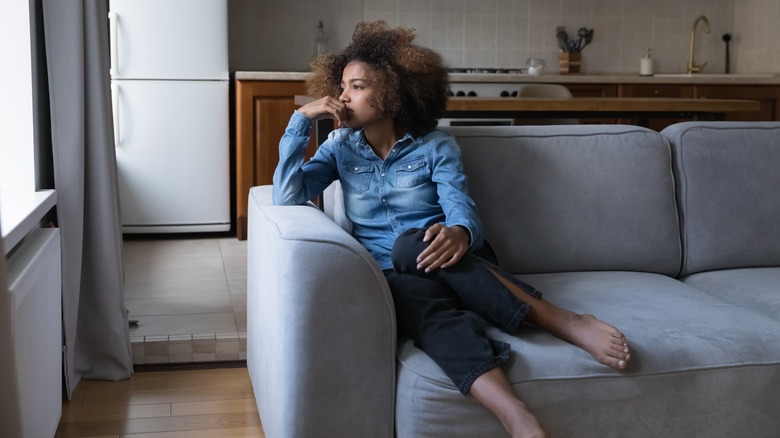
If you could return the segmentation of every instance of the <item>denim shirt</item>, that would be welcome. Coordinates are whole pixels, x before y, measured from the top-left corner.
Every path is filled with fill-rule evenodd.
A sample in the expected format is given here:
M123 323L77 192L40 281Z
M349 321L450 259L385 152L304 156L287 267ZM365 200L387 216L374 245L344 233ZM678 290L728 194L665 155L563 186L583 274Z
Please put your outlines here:
M460 149L453 136L436 129L423 136L415 138L408 134L396 142L386 159L379 158L366 141L362 129L343 128L332 131L311 159L304 164L304 156L313 124L309 118L296 111L291 118L279 146L280 160L273 177L273 200L275 205L300 205L318 195L336 179L340 180L344 194L345 212L353 227L353 235L378 262L380 269L391 268L390 253L396 237L406 229L427 227L435 223L441 223L447 226L461 225L470 232L469 250L481 248L483 240L483 232L474 201L468 195L467 178L463 172Z

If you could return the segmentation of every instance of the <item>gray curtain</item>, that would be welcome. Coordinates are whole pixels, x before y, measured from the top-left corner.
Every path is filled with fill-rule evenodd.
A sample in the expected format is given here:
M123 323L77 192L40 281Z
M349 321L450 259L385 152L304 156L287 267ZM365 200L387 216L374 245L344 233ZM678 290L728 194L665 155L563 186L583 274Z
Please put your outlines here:
M103 0L42 0L42 10L47 70L55 189L58 195L57 220L62 239L63 334L63 361L66 391L69 397L81 378L115 380L127 378L132 374L132 354L124 295L124 287L116 162L111 112L107 18L107 2Z

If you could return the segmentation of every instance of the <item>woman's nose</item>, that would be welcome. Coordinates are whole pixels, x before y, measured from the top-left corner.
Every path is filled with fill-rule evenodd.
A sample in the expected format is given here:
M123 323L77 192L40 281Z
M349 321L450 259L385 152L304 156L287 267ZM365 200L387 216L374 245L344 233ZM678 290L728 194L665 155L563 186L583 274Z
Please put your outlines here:
M347 90L345 90L340 94L338 99L343 102L347 102L349 99L348 95L347 94Z

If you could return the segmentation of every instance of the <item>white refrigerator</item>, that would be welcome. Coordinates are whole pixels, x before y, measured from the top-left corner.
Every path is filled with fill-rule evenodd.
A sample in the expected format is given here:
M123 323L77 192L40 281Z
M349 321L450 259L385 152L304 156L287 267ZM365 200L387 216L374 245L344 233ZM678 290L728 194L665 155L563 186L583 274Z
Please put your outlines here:
M119 182L122 229L124 233L176 233L229 231L230 226L229 76L228 67L227 0L110 0L109 16L112 92L115 142Z

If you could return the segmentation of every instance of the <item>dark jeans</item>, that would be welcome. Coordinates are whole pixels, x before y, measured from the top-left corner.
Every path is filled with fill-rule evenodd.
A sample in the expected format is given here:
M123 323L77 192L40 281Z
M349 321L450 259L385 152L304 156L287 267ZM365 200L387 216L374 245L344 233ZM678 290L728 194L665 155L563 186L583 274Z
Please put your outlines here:
M509 356L509 344L489 339L484 330L482 318L509 334L513 335L532 306L519 299L501 284L490 271L494 271L505 277L534 297L540 297L541 293L502 270L494 264L475 254L466 254L455 266L426 273L417 269L417 257L429 244L422 241L425 229L412 229L404 232L396 239L391 256L395 268L384 271L394 298L397 316L399 336L410 338L437 363L463 394L468 394L472 383L481 375L505 362Z

